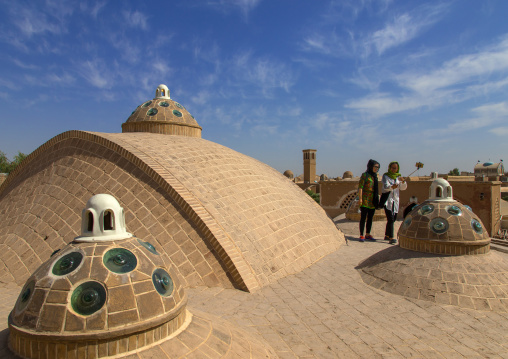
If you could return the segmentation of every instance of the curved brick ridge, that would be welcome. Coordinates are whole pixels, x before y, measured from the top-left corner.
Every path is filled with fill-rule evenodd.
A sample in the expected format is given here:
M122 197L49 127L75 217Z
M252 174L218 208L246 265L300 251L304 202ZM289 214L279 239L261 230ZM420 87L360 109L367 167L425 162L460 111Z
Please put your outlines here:
M137 236L163 249L169 257L177 275L184 286L206 285L232 288L233 284L219 257L203 238L200 230L191 218L168 192L169 185L152 170L149 175L138 167L142 162L124 149L100 137L80 131L70 131L54 137L36 150L9 176L0 189L0 277L13 278L19 286L56 250L61 248L78 236L81 226L81 212L90 196L99 193L109 193L114 195L126 210L127 229L131 228Z
M364 282L374 287L391 293L413 298L485 311L508 312L504 303L508 303L508 263L500 256L492 251L485 255L465 256L448 256L415 252L397 247L391 247L371 256L357 267Z
M269 166L222 146L202 139L145 133L106 134L69 131L53 138L34 152L28 158L0 188L0 217L8 225L0 230L0 245L5 244L17 253L6 258L0 252L0 259L20 283L42 262L35 260L33 265L19 264L35 254L34 248L39 247L38 254L45 260L49 254L71 238L79 228L79 213L87 198L96 193L111 193L133 216L127 215L127 228L139 237L156 242L167 252L186 285L231 286L231 281L236 287L251 291L292 273L298 272L338 248L344 239L342 235L315 202L295 185ZM38 204L42 205L28 229L22 230L27 224L23 219L32 215ZM64 227L73 232L58 237ZM152 208L154 202L160 206Z

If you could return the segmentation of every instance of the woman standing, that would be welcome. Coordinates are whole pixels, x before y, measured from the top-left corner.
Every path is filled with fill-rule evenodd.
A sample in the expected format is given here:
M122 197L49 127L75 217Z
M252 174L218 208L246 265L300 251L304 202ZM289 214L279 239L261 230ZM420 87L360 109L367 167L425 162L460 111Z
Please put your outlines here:
M389 241L390 244L396 244L397 241L394 237L394 225L399 209L399 200L400 190L406 190L407 184L399 172L399 163L394 161L389 164L388 168L388 172L384 173L382 180L383 184L383 188L382 192L385 193L391 192L389 195L384 208L387 220L384 239Z
M361 175L358 188L359 206L361 212L360 227L360 234L359 241L363 243L365 239L375 240L370 233L374 214L379 202L378 191L378 182L377 173L379 170L380 165L377 161L370 159L367 165L367 171ZM366 235L364 236L365 223L366 225Z

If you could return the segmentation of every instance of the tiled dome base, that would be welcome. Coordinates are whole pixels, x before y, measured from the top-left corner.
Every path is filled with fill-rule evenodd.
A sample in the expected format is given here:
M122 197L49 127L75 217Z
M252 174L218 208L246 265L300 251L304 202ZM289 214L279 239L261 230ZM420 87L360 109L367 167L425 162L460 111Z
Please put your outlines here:
M389 248L375 254L363 262L357 267L364 282L376 288L395 294L428 301L480 310L502 312L508 312L508 263L498 254L491 252L483 255L469 256L448 256L416 252L397 247Z
M429 253L451 255L470 255L485 254L490 251L490 238L482 241L468 242L463 241L459 242L458 241L452 242L428 240L421 240L405 237L407 236L399 236L399 244L401 248L403 248L415 251Z

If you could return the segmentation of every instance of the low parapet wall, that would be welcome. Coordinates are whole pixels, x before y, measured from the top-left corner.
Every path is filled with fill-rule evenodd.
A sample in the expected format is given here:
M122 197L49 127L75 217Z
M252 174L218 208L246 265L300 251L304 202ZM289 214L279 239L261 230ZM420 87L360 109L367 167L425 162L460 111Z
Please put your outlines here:
M453 195L454 199L462 203L471 207L481 220L491 237L497 233L501 225L500 198L501 182L496 181L484 182L473 182L468 179L462 180L454 179L451 184L453 189ZM352 180L332 181L325 181L319 182L321 205L331 219L346 212L348 206L352 200L356 197L358 184L358 179L350 179ZM410 202L411 197L416 197L418 203L421 203L429 197L430 179L414 178L412 177L408 179L408 186L407 190L401 192L399 213L403 213L404 209Z

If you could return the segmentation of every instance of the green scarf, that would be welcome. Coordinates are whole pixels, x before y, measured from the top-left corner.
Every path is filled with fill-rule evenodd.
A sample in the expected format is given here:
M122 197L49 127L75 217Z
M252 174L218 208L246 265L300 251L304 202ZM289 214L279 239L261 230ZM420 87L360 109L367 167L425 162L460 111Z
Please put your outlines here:
M386 175L391 178L395 180L396 178L401 176L401 174L399 172L395 173L391 173L390 170L389 170L392 165L393 164L397 164L399 170L400 172L400 167L398 162L394 161L392 163L391 161L388 167L388 172L384 173L384 175Z

